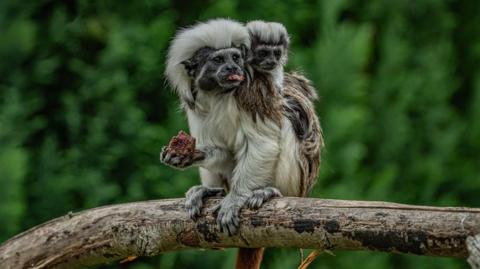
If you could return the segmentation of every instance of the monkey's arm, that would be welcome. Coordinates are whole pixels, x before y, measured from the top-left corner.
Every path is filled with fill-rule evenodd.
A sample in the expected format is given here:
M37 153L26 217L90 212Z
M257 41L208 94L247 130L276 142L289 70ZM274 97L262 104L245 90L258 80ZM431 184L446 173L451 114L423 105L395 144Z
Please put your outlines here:
M204 157L203 159L193 163L193 165L204 168L214 173L218 173L224 175L230 174L233 169L234 163L234 159L232 153L227 149L215 146L201 145L197 146L197 150L203 153Z
M178 169L184 169L193 166L202 167L214 173L227 174L233 169L233 157L230 151L221 147L201 145L197 145L193 155L182 155L169 152L168 147L163 147L163 148L160 154L160 161L169 166Z

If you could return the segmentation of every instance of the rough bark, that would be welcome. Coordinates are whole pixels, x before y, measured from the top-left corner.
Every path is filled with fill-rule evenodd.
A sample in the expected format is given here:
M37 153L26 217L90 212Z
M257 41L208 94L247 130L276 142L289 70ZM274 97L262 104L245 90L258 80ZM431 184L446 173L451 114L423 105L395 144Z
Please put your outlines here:
M174 251L189 248L264 247L285 247L339 250L370 250L433 256L442 256L466 258L468 254L466 238L480 233L480 209L468 208L446 208L404 205L391 203L330 200L302 198L280 198L269 202L258 211L242 210L239 234L231 237L219 233L211 209L220 200L211 198L207 203L202 218L195 222L187 218L183 205L184 199L172 199L107 206L67 215L42 224L14 237L0 245L0 268L71 268L109 262L129 256L152 256L167 251Z

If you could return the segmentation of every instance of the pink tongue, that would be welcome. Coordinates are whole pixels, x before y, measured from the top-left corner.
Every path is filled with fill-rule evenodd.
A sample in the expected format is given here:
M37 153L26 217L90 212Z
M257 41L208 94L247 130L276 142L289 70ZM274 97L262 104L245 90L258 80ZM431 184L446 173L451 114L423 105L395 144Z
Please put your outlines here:
M229 76L228 75L228 80L233 81L242 81L246 78L245 77L240 75L233 74Z

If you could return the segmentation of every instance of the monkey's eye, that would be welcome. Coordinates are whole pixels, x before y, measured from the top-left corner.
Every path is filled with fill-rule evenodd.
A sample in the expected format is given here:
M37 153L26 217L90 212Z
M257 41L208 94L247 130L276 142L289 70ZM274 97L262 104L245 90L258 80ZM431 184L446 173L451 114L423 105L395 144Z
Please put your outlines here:
M215 63L223 63L224 60L222 56L217 56L212 59Z
M274 49L274 54L277 58L281 56L281 50L277 49L275 51Z
M268 53L267 50L259 50L258 52L258 56L264 58L262 57L266 57Z
M234 62L238 62L239 58L239 55L235 54L232 56L232 58Z

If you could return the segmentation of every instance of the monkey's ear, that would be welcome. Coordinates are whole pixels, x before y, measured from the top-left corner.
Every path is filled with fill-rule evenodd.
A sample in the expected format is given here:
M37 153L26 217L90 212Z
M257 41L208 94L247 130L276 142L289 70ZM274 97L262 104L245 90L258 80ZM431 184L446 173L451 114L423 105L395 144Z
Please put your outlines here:
M198 64L194 63L190 58L189 60L185 60L180 63L185 67L185 68L189 76L193 76L197 65Z
M187 59L189 60L185 60L180 63L183 65L184 65L184 67L188 70L192 68L193 67L193 63L191 59Z

